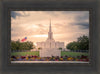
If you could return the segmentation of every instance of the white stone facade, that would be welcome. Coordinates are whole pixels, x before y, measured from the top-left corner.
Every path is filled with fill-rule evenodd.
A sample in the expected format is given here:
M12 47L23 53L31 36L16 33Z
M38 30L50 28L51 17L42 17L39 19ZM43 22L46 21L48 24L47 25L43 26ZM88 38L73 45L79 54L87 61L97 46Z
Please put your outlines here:
M60 58L61 54L61 50L53 48L52 49L48 48L47 49L43 49L39 50L39 54L40 52L39 56L42 57L46 57L59 56Z
M46 41L44 42L37 42L37 49L42 48L38 51L40 51L39 54L40 52L40 57L45 57L58 56L60 57L61 55L61 50L58 49L60 48L64 49L64 42L60 42L58 41L56 42L53 38L53 32L51 30L51 21L50 23L48 35L48 37Z
M52 42L53 41L49 42L45 41L47 42L37 42L37 48L43 48L41 49L50 48L59 48L57 49L62 48L63 50L64 46L64 42ZM51 46L50 45L51 42Z

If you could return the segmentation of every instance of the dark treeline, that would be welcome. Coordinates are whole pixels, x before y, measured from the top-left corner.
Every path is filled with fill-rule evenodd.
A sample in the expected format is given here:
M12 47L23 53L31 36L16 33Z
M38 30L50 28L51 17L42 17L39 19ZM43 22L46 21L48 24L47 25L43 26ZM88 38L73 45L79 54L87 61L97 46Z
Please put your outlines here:
M78 38L77 37L77 41L71 42L68 44L67 44L66 48L72 50L89 50L89 37L84 35L82 36Z
M11 51L27 51L32 49L36 47L32 44L34 43L30 41L24 42L20 42L19 40L17 41L11 41Z

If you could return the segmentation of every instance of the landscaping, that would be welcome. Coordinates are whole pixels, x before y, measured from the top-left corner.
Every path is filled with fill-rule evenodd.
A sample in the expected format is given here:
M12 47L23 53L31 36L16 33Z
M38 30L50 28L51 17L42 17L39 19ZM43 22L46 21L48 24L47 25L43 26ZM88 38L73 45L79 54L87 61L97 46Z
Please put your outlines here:
M28 52L13 52L12 51L11 56L19 56L17 55L21 56L30 55L34 55L39 56L39 51L35 51L31 52L30 51Z
M67 55L73 57L82 55L87 56L88 56L88 53L78 52L74 52L62 51L61 54L61 56Z
M61 53L61 57L57 56L47 57L39 57L39 51L35 51L33 52L15 52L11 53L11 61L89 61L88 53L75 52L71 52L63 51Z
M76 52L64 51L62 51L61 54L61 56L64 56L65 55L73 57L82 55L87 56L88 56L88 53ZM11 56L16 56L20 55L21 56L30 55L34 55L39 56L39 51L34 51L32 52L13 52L12 51Z
M40 57L33 55L35 56L31 55L30 56L28 55L24 56L11 56L11 61L89 61L88 56L81 55L81 56L74 57L70 57L66 55L64 56L59 57L59 56L45 57Z

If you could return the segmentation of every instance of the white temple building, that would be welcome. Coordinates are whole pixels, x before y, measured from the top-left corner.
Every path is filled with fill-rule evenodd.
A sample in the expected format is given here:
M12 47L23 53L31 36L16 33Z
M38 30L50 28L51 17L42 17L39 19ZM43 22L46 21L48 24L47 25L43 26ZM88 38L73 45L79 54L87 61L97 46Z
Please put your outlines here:
M48 37L46 41L42 42L37 42L37 48L41 50L39 50L40 55L39 53L40 57L45 57L58 56L60 57L61 55L61 50L58 49L60 48L64 49L64 42L55 41L53 38L53 33L51 29L51 22L50 20L49 32L48 33Z

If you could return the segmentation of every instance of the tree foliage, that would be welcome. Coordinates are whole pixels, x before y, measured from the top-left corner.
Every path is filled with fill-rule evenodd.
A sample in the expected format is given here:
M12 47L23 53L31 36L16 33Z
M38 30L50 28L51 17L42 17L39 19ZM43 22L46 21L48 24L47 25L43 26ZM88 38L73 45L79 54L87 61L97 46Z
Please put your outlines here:
M77 41L71 42L68 44L67 44L66 48L72 50L88 50L89 48L89 40L88 36L82 35L84 36L79 36L81 37L77 38Z
M43 48L39 47L38 50L41 50Z
M35 45L32 44L34 43L30 41L24 42L21 43L18 39L18 41L11 41L11 51L21 51L30 50L36 47L35 46Z
M62 51L62 48L60 48L58 49Z

